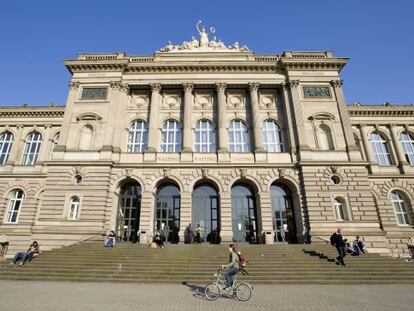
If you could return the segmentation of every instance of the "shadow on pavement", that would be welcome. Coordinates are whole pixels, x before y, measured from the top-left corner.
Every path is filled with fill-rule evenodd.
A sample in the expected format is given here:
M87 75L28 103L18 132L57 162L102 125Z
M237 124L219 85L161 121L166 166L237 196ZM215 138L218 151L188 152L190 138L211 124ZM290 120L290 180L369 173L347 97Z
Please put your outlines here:
M188 287L192 292L194 297L201 299L207 300L207 298L205 296L204 290L204 286L199 286L194 284L190 284L184 281L182 284Z

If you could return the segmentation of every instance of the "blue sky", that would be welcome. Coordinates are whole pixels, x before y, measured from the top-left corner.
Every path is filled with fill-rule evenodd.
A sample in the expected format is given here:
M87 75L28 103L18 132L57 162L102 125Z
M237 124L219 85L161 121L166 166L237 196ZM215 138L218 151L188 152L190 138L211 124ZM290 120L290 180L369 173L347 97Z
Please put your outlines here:
M255 53L280 53L284 50L333 50L336 56L349 57L350 61L342 72L347 103L358 101L369 104L380 104L386 101L401 104L414 102L414 85L413 81L414 63L414 1L406 0L382 1L365 0L331 1L308 0L284 1L209 0L175 1L170 0L142 1L137 0L111 1L106 0L36 1L3 0L0 5L0 105L20 105L27 102L32 105L65 104L70 76L63 64L63 59L74 59L79 52L107 52L124 51L130 54L151 54L170 40L177 43L190 39L196 32L194 25L200 19L207 25L215 26L217 36L227 43L236 41L249 46Z

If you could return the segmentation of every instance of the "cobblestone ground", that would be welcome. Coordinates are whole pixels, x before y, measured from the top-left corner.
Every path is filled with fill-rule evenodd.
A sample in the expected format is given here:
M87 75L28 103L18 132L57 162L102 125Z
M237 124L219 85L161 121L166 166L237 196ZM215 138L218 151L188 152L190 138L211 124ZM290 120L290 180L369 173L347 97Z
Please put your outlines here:
M198 286L182 285L166 285L88 283L32 282L0 281L0 311L16 310L49 311L80 310L84 311L129 310L181 310L221 310L267 310L271 311L282 310L315 310L320 311L327 310L331 311L338 310L376 310L413 310L414 298L414 285L340 285L336 286L310 285L255 285L252 298L247 302L241 302L226 298L221 298L216 301L206 301L202 295L193 294Z

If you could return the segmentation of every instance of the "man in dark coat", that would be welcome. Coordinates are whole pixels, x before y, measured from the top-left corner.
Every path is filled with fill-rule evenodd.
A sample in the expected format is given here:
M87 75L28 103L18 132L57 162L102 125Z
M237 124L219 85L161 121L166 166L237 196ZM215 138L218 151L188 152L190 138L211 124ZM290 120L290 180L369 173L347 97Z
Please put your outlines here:
M342 236L341 230L339 227L336 232L331 235L330 241L332 246L335 246L338 252L338 257L336 258L338 262L337 264L339 264L339 263L345 267L344 258L346 255L346 250L345 243Z

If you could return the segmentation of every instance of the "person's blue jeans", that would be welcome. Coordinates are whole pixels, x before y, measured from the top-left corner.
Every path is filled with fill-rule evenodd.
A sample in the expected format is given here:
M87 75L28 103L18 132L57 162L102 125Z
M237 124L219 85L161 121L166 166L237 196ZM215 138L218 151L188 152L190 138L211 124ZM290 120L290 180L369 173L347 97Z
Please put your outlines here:
M341 246L339 247L337 247L338 255L337 260L338 258L338 260L342 265L346 264L344 262L344 258L346 255L346 248Z
M226 284L227 282L227 287L231 287L233 284L234 276L241 270L238 268L234 267L227 270L227 272L225 274Z
M29 261L33 258L33 254L31 253L23 252L19 252L18 251L12 260L13 264L15 264L19 261L21 261L23 264Z
M106 238L104 243L105 247L111 247L115 246L116 242L116 238L114 237L108 237Z

